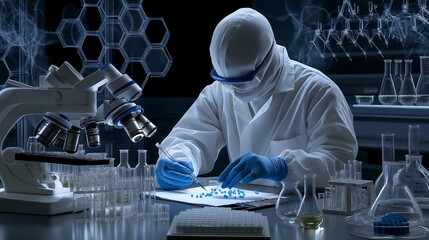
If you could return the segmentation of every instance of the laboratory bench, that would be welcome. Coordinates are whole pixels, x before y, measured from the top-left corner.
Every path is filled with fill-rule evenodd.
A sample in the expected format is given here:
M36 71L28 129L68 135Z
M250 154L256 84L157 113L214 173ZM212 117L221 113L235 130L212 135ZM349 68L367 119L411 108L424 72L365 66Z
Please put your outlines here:
M170 220L155 221L148 217L144 218L129 217L110 221L94 221L83 223L74 221L72 213L68 213L50 216L45 216L18 214L0 213L0 240L19 240L23 239L42 240L50 239L75 240L82 240L86 239L95 240L111 240L115 239L126 240L142 239L153 240L166 240L168 231L174 217L182 211L192 208L202 207L199 206L176 202L157 199L157 203L169 204ZM317 229L304 229L294 225L285 224L276 214L274 206L256 210L255 211L267 217L271 240L287 239L292 240L297 239L301 240L312 239L322 240L341 239L365 239L349 233L347 224L345 221L345 215L324 213L324 219L322 225ZM276 193L281 190L277 188L251 185L260 191Z

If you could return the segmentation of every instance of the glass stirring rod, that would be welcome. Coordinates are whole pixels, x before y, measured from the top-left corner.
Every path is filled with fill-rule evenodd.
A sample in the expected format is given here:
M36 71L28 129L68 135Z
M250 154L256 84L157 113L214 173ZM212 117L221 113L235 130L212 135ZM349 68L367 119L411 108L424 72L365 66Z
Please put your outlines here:
M156 142L155 146L165 154L168 158L174 162L176 162L172 156L157 142ZM198 180L194 175L194 174L190 173L192 174L189 174L193 179L195 183L196 183L202 188L206 191L208 190L198 181Z

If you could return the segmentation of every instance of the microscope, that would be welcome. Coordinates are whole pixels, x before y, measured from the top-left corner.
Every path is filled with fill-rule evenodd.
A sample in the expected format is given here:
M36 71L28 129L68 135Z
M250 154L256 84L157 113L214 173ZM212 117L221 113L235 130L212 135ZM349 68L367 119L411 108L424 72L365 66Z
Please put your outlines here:
M104 124L125 130L130 140L135 143L146 137L151 137L157 130L156 126L143 115L143 108L132 102L141 96L142 90L139 85L126 74L122 74L112 64L108 63L84 78L69 62L65 62L59 67L51 65L45 75L39 77L39 87L32 86L12 80L8 80L7 84L12 86L0 90L0 176L3 186L0 190L0 212L18 213L42 215L51 215L69 212L73 212L73 194L68 187L63 187L56 174L44 168L43 163L48 162L53 163L79 165L107 165L110 159L89 160L85 158L67 157L67 153L76 153L78 146L78 142L81 131L85 131L88 147L95 148L100 146L100 136L99 125ZM62 146L66 153L64 157L52 156L30 152L18 147L8 147L3 149L4 140L19 119L28 115L43 115L43 119L35 127L35 138L39 143L48 148L54 145ZM97 95L99 89L104 86L113 95L112 99L106 100L98 106Z

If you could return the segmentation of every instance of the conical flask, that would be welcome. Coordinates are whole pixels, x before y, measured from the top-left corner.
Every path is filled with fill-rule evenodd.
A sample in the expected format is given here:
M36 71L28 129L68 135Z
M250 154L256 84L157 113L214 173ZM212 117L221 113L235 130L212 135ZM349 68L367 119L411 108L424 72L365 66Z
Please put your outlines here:
M423 106L428 106L429 104L429 56L420 56L420 73L416 89L417 94L417 98L416 105Z
M422 211L425 220L429 220L429 172L422 164L422 155L415 156L406 154L406 182L418 205Z
M375 220L379 219L383 216L390 213L400 214L409 219L410 225L416 225L422 223L423 217L422 212L409 188L406 183L406 178L404 172L405 166L405 162L401 161L392 162L386 161L383 165L384 184L380 192L376 198L368 213L369 216Z
M402 70L402 60L400 59L394 59L394 69L393 74L392 76L395 87L395 90L398 94L400 91L400 90L402 83L403 79Z
M286 223L295 223L296 218L299 207L302 200L302 195L298 188L299 181L293 180L284 180L280 183L282 184L282 189L277 199L275 207L277 216L281 219Z
M394 140L395 134L393 133L383 133L381 134L382 150L382 171L384 168L384 163L386 162L395 161L395 147ZM373 197L377 196L380 192L384 184L385 176L384 178L384 173L383 170L376 180L374 184L373 193Z
M395 87L391 73L391 64L392 60L388 59L384 59L384 72L378 98L380 103L384 105L394 105L397 101L397 94L395 88Z
M321 208L319 207L318 200L316 196L316 189L315 184L316 174L304 174L304 195L299 207L297 214L297 221L302 227L307 228L318 228L323 221L323 214Z
M414 105L416 102L417 97L416 93L416 89L415 87L411 69L412 67L412 59L405 59L405 68L404 77L398 96L398 100L401 105L405 105L410 106Z

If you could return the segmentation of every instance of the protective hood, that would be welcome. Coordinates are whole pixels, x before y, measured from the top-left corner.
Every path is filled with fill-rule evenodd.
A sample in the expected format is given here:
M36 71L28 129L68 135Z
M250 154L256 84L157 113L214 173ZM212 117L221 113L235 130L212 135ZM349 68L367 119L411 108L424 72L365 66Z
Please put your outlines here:
M256 70L255 79L247 83L229 85L234 91L237 98L246 102L259 98L265 97L268 93L272 91L278 78L274 78L280 68L282 60L278 48L276 44L271 26L267 19L260 13L250 8L241 8L227 16L219 22L214 31L210 46L210 54L213 67L218 75L225 78L239 78L250 74Z

